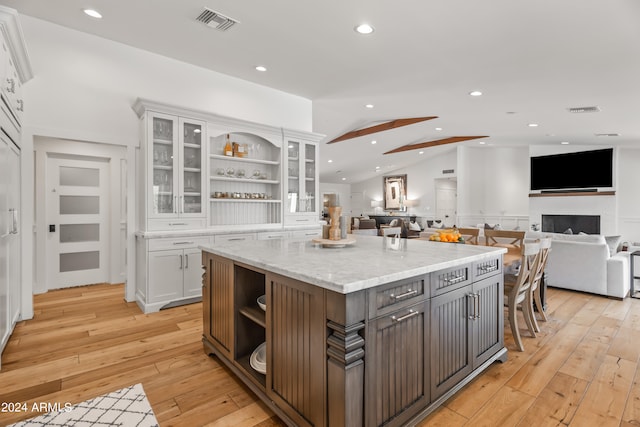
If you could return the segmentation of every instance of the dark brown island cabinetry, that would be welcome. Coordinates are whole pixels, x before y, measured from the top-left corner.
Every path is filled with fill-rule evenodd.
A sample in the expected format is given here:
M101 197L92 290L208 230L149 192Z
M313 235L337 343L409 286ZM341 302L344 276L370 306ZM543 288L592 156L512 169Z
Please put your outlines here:
M255 266L203 250L203 284L204 348L206 353L217 356L270 407L286 424L294 426L398 426L415 424L496 360L506 361L503 335L502 254L495 251L482 259L346 293L339 292L271 271L263 265ZM267 374L261 374L251 367L250 359L254 350L266 341ZM256 300L266 294L266 312L257 306Z

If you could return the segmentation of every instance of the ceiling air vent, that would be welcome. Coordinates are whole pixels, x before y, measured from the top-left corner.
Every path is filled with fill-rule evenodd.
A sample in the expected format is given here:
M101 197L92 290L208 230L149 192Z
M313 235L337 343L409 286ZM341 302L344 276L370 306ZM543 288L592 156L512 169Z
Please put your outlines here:
M621 135L618 133L596 133L595 136L600 137L616 137Z
M205 24L210 27L223 31L227 30L240 21L238 21L207 8L205 8L202 12L196 19L196 20Z
M596 106L590 106L586 107L575 107L567 108L567 110L571 113L586 113L599 112L601 111L600 107Z

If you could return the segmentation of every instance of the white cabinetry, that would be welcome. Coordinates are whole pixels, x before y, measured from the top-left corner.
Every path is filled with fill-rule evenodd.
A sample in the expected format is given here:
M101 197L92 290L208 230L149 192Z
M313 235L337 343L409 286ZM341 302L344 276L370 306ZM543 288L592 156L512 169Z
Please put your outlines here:
M285 225L296 225L317 224L319 219L319 203L318 196L319 192L318 171L318 142L321 138L321 135L284 130L284 139L286 163L285 177L286 198L285 205Z
M138 302L145 313L156 311L168 304L175 303L187 303L199 300L202 295L202 269L200 245L208 245L212 242L210 237L191 237L146 239L139 236L137 241L138 275L136 282Z
M33 77L16 10L0 6L0 176L0 353L2 352L12 332L16 322L20 319L22 283L21 274L21 165L20 143L21 133L21 119L24 106L21 90L22 84Z
M203 143L206 139L206 123L203 121L147 110L140 104L135 110L140 114L143 125L142 158L143 167L140 179L143 184L141 188L146 196L143 200L141 224L146 224L145 230L163 230L205 228L206 224L206 207L205 203L206 185L205 175L206 165L206 147Z

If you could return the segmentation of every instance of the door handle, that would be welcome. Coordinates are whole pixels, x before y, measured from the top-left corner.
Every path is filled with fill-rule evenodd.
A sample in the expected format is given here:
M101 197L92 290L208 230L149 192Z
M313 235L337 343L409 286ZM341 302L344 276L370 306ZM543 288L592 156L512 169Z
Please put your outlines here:
M53 232L57 231L54 229L56 228L55 224L50 224L49 227L49 232Z

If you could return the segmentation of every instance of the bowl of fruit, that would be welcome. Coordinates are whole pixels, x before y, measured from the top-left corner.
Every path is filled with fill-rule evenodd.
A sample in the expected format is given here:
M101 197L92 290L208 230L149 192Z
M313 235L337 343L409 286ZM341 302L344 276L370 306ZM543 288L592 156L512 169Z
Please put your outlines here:
M464 243L464 239L460 233L457 229L443 229L432 235L429 238L430 241L436 241L454 243Z

